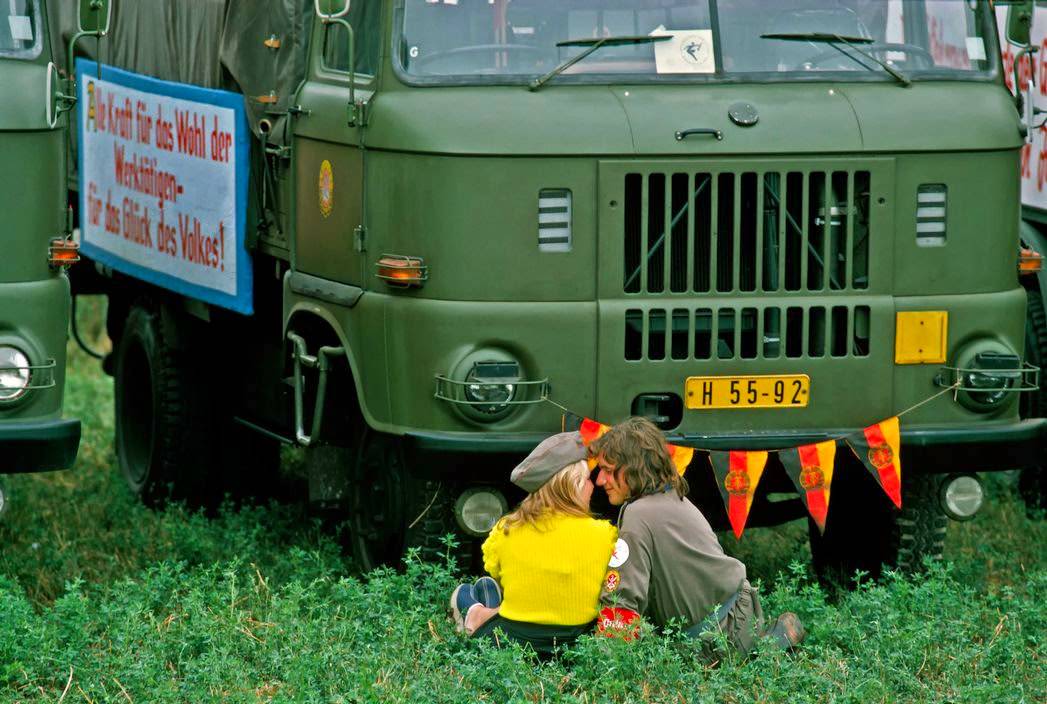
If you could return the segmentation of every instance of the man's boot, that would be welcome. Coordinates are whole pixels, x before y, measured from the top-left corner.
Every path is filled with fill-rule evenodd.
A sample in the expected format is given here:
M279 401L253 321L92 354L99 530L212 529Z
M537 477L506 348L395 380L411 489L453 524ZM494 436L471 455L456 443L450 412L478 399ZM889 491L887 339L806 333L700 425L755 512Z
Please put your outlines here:
M766 631L765 635L771 637L783 650L792 650L806 638L806 632L798 616L791 612L785 612L779 616L774 625Z

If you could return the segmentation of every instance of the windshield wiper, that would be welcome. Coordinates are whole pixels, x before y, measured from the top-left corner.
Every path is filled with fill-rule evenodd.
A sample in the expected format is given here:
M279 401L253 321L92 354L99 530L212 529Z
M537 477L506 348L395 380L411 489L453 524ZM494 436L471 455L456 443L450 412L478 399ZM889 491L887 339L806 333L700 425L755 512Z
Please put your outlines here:
M816 32L809 33L772 33L759 35L764 39L775 39L789 41L803 41L827 43L842 54L867 70L875 70L842 49L838 44L844 44L861 55L871 60L877 64L906 87L911 87L912 80L885 62L877 58L873 55L861 49L860 44L869 44L876 43L871 38Z
M615 46L645 44L668 40L672 38L673 34L655 35L656 36L646 35L573 39L557 42L556 47L587 46L587 50L563 62L546 74L533 80L529 85L529 90L536 91L549 81L586 57L605 46Z

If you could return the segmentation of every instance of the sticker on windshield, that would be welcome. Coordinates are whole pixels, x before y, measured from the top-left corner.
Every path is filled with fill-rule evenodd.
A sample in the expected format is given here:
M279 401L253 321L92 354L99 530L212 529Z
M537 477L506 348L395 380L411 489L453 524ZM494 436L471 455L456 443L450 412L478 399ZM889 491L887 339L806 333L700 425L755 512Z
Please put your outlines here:
M17 15L8 17L11 36L13 40L22 41L33 41L33 36L32 27L30 17L26 16L20 16Z
M661 25L651 32L651 36L670 36L670 39L655 43L656 71L660 74L685 73L715 73L714 45L712 29L675 29L669 32Z
M966 45L968 56L971 61L986 61L986 52L983 39L979 37L966 37Z

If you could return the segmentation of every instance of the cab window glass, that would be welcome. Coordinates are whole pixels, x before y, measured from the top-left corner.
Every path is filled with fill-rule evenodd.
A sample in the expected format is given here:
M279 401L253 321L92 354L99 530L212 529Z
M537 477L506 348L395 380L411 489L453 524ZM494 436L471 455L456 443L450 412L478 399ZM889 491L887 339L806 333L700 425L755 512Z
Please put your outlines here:
M0 0L0 57L15 58L34 58L41 53L41 36L39 0Z
M407 73L414 76L495 79L502 77L534 77L562 66L562 74L599 74L628 76L712 78L742 76L756 80L802 80L832 72L893 80L884 63L914 79L963 78L986 80L996 68L989 4L967 0L611 0L404 0L398 59ZM631 41L605 44L592 51L593 41L614 38ZM587 56L570 66L564 64L585 52Z
M381 40L380 28L381 12L381 3L377 0L353 0L346 19L354 30L355 48L355 70L357 74L372 76L376 74ZM324 65L328 68L338 71L349 72L348 50L348 33L342 25L334 24L327 33L324 51Z

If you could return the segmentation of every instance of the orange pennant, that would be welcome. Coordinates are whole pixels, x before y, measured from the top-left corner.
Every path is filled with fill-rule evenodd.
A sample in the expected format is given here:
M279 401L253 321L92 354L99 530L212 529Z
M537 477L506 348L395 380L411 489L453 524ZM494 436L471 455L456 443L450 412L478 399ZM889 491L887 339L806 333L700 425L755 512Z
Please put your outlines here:
M796 486L800 496L820 531L824 533L830 495L830 488L833 476L836 442L832 440L779 451L779 457L788 475Z
M897 416L865 428L862 432L847 437L846 441L856 455L863 463L898 508L902 507L901 484L900 436L898 416Z
M677 471L681 476L685 473L693 458L695 452L694 448L678 446L666 443L666 448L671 460ZM594 441L610 430L609 426L587 418L583 418L580 423L579 430L583 444L587 447Z
M685 473L693 458L695 452L694 448L673 445L667 443L666 447L669 453L671 459L677 471L681 476Z
M590 419L583 419L579 428L579 432L584 445L587 446L610 430L610 426L605 425Z
M726 506L729 520L736 537L740 538L743 533L758 483L765 468L769 453L765 451L736 451L724 452L710 451L709 457L720 492Z

